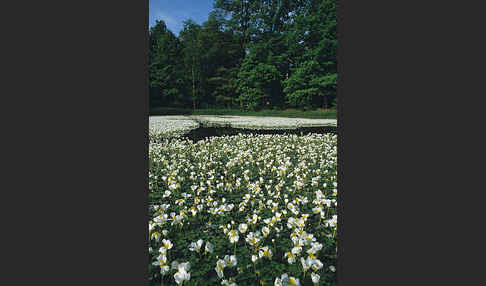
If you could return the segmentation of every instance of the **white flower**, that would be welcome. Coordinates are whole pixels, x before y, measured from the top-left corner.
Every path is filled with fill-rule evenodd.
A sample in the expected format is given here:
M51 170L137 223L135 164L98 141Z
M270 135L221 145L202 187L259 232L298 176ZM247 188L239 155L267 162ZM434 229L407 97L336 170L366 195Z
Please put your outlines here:
M246 242L250 244L252 246L254 246L258 244L260 240L260 239L257 234L256 234L252 232L251 232L247 235L246 240Z
M331 205L331 203L332 201L328 199L324 199L323 201L325 205L326 204L327 207L330 207Z
M200 239L196 242L192 242L190 245L189 250L192 251L200 252L203 242L204 241Z
M281 219L281 214L278 212L276 212L274 217L272 217L272 223L275 223L280 221Z
M295 255L291 252L286 252L284 256L285 257L289 258L288 259L288 263L290 264L293 264L294 263L296 259L295 260Z
M308 249L307 252L308 254L311 259L315 259L316 257L316 253L314 249L312 248L310 249Z
M160 249L159 247L159 253L161 254L165 254L163 255L167 254L167 250L163 245Z
M185 271L189 271L190 267L190 263L188 262L184 262L186 263L179 263L177 267L179 269L177 270L184 269Z
M227 226L223 225L219 226L220 229L223 229L224 234L227 234L228 232L229 231Z
M208 241L207 240L205 247L205 253L213 253L214 248L213 244L212 244Z
M158 266L165 265L167 263L167 259L166 255L162 254L161 254L157 257L157 261L154 262L153 265Z
M315 273L311 273L311 278L313 283L316 284L319 282L320 277L319 275Z
M258 220L258 215L254 214L249 220L250 223L252 224L256 224Z
M331 265L330 267L329 265L329 269L333 272L337 271L336 270L335 266Z
M306 245L312 242L315 242L316 240L316 238L312 235L314 234L307 234L305 237L305 241Z
M326 226L336 227L337 225L337 215L333 215L332 219L327 220L325 223Z
M313 259L312 262L312 269L315 271L317 271L323 267L323 263L318 259Z
M300 228L304 228L305 226L305 220L300 218L296 220L295 224Z
M262 229L262 234L265 236L263 237L267 237L270 232L270 229L268 227L264 226Z
M174 278L177 284L179 285L186 281L190 280L190 274L187 269L188 269L188 262L186 263L183 263L179 264L178 271L174 274ZM186 265L187 264L187 267Z
M313 252L316 252L322 249L323 245L317 242L312 242L311 245L311 249L313 249Z
M241 233L245 233L247 231L248 227L248 225L244 223L243 223L239 225L239 228L238 228Z
M172 242L169 240L164 239L162 240L163 246L161 247L166 249L164 250L168 250L172 248L173 246Z
M292 247L291 253L295 255L299 255L301 253L302 249L302 247L294 247L293 249Z
M224 277L224 272L223 272L225 265L226 267L226 262L224 260L220 259L219 259L216 264L215 271L216 271L218 276L220 279Z
M334 240L337 232L336 199L333 182L337 181L337 136L317 134L301 136L293 135L244 135L216 137L194 143L185 139L164 140L149 130L149 192L160 193L162 202L151 201L149 224L152 251L151 256L161 255L152 261L167 279L177 273L177 281L172 280L171 285L186 284L189 271L182 267L179 272L177 261L172 271L169 256L179 258L188 250L215 257L215 270L219 278L213 283L234 286L236 280L228 277L254 274L252 269L264 258L274 259L272 252L277 241L291 238L292 242L282 253L275 253L277 259L285 259L292 272L285 276L275 278L278 272L269 277L277 285L299 285L297 278L304 277L297 269L301 269L302 258L306 268L305 283L314 284L323 283L318 276L324 273L335 275L329 266L317 260L323 248L321 238ZM208 242L196 238L208 237L221 230L219 236L226 236L230 243L224 253ZM176 245L170 241L173 234L188 230L195 238L184 245ZM240 235L246 247L246 257L238 257L239 266L229 255L238 247ZM201 220L203 226L200 230L180 228L195 220ZM192 279L201 282L204 278L192 271ZM313 231L319 229L318 220L327 230L323 231ZM229 262L233 268L224 273L224 269ZM332 247L325 252L332 251L331 256L338 252ZM158 279L158 271L153 271L154 279ZM270 261L261 261L263 266ZM252 265L247 265L249 257ZM329 184L323 188L324 181ZM181 251L172 250L179 247Z
M311 267L312 263L312 259L308 258L309 259L303 259L305 258L301 257L301 264L304 270L305 271L306 271Z
M226 264L226 266L231 267L235 267L237 264L237 260L235 256L234 255L228 256L230 255L226 255L224 258L224 260Z
M296 286L300 286L300 282L298 278L293 277L289 277L288 281L288 285Z
M239 239L238 232L235 230L230 230L228 234L230 242L232 243L236 243Z
M169 273L170 269L168 265L162 265L160 269L160 273L163 275L167 275L165 274Z
M316 214L323 212L322 211L322 207L314 207L316 208L312 208L313 213Z
M261 258L265 256L266 257L270 259L271 259L272 255L273 255L271 249L270 249L266 246L264 247L262 247L259 252L259 257Z
M282 274L281 279L275 281L275 285L285 285L285 286L289 285L296 286L300 286L300 282L299 279L291 276L289 277L287 273L283 273L285 274ZM277 284L278 283L280 284Z
M153 240L154 238L157 242L159 240L161 236L160 233L156 232L153 232L151 236Z
M222 281L221 284L221 285L228 286L237 286L237 284L228 280L226 280L226 279Z
M290 229L292 229L295 223L295 219L294 217L290 217L287 222L287 227Z

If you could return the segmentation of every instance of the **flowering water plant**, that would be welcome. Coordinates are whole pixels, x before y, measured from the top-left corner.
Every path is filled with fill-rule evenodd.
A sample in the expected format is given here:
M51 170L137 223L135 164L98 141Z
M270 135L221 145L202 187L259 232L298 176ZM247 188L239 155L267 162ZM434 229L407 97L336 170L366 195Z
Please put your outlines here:
M337 136L329 134L310 134L305 136L289 135L245 135L214 137L196 142L182 139L160 140L149 144L149 249L150 256L149 279L152 285L336 285L337 229Z

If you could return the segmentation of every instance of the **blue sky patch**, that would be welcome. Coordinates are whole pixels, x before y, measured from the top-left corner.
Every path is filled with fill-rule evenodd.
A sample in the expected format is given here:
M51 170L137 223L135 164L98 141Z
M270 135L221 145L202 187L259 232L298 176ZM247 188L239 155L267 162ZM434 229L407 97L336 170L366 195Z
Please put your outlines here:
M196 23L201 24L208 19L209 12L212 10L213 4L213 0L149 0L149 27L155 26L155 20L164 20L169 30L171 30L176 36L183 28L183 21L192 18Z

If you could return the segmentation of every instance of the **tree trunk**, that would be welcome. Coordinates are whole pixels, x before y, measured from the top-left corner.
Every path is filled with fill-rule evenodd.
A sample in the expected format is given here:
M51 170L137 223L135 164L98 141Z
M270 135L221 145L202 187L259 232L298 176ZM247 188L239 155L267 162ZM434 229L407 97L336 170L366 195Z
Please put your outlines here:
M193 108L195 111L195 83L194 66L194 57L193 57L192 74L192 81L193 85L192 83L193 97Z
M201 77L201 71L200 62L198 62L198 86L200 93L200 98L205 98L205 93L206 95L204 88L202 88Z

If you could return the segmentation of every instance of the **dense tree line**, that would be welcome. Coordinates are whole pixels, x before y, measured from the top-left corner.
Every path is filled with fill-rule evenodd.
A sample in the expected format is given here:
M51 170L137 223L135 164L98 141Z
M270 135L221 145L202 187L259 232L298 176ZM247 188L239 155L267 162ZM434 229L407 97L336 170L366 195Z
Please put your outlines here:
M149 30L149 66L150 106L197 108L221 107L230 108L247 108L251 109L296 107L301 108L330 108L336 101L337 71L337 0L215 0L213 10L210 14L207 21L200 25L191 20L185 20L183 29L177 37L168 29L163 21L159 21Z

